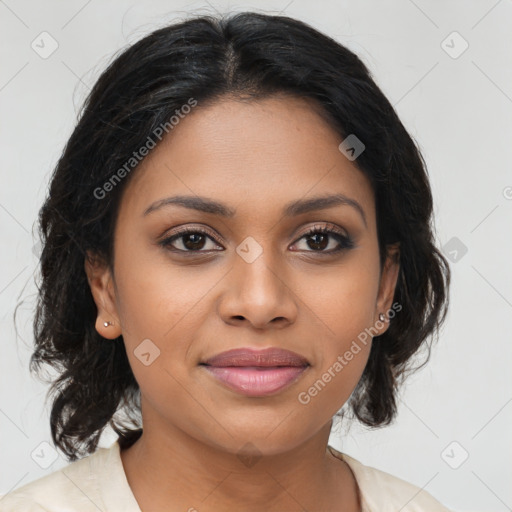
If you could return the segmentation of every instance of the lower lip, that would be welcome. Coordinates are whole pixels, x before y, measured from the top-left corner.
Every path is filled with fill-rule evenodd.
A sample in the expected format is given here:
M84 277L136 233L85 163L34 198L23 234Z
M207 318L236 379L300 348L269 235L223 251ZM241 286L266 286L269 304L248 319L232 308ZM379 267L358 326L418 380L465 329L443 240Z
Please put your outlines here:
M241 367L216 367L204 365L205 369L229 388L241 394L254 397L271 395L282 390L296 380L304 371L308 367L275 367L271 368Z

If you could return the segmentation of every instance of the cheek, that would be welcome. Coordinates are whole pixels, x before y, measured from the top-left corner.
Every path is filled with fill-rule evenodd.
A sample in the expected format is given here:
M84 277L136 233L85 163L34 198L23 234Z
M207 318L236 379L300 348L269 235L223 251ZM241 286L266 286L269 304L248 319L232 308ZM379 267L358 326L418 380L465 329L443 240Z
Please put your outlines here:
M364 260L364 255L356 255L345 265L341 266L320 281L316 281L318 285L313 288L310 281L304 287L305 292L302 296L319 321L318 328L323 330L319 333L319 337L329 341L324 348L325 353L332 356L332 352L343 350L344 346L373 324L376 300L378 291L378 265Z
M372 338L369 328L373 324L374 288L371 283L358 278L357 285L343 280L344 287L331 285L317 302L318 311L324 311L323 322L318 324L322 330L315 339L315 362L308 377L298 392L297 401L308 415L326 422L339 410L348 399L359 381L367 362L371 348Z
M356 386L360 378L366 364L371 346L371 341L365 345L360 344L357 348L343 352L337 357L321 368L316 367L310 379L304 383L297 395L298 406L303 410L301 417L314 418L316 422L325 423L331 419L342 407L346 403ZM346 358L350 352L350 361Z
M141 258L132 254L133 258L118 258L118 287L119 296L118 309L123 329L124 342L132 371L142 393L153 409L161 411L162 415L172 415L175 410L187 410L191 415L194 404L186 390L190 387L190 372L197 363L197 350L194 344L201 340L206 343L205 334L198 334L199 328L206 323L213 308L210 295L224 273L199 268L181 267L170 263L164 258ZM168 404L174 404L171 409Z
M362 375L370 353L372 337L369 328L373 325L375 303L378 287L378 266L369 265L362 258L353 260L351 265L347 265L331 275L330 279L323 281L314 294L305 295L307 304L313 312L318 334L315 338L315 364L300 390L297 402L314 412L313 416L325 417L326 421L346 402Z
M216 284L220 278L217 272L205 271L205 268L180 266L161 255L158 250L152 249L133 253L125 252L126 256L120 251L120 258L116 261L118 277L118 309L123 329L126 333L125 339L132 345L138 343L146 338L150 338L160 347L168 347L172 339L173 350L179 351L181 337L176 333L183 332L193 332L192 327L198 323L197 316L208 293Z

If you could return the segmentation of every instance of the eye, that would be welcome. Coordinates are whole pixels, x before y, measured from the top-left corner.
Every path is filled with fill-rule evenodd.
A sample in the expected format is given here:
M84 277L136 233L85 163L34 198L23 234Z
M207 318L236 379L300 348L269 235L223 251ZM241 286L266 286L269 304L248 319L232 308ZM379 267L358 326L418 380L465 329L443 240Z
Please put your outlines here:
M339 230L340 229L331 225L327 226L315 226L308 230L299 240L310 238L306 243L309 248L314 250L305 252L316 252L328 254L336 253L345 249L352 249L355 245L353 239ZM335 246L329 250L324 250L331 245Z
M166 238L160 242L160 245L174 252L183 253L197 253L213 251L219 251L214 235L210 231L197 227L185 227L180 229L171 236ZM309 229L299 240L310 238L306 243L311 250L305 252L316 252L324 254L331 254L336 253L345 249L352 249L355 245L351 237L345 234L335 226L331 225L327 226L315 226ZM209 248L205 247L209 241L213 243L213 247ZM324 250L331 245L335 245L329 250Z
M170 250L176 252L207 252L210 250L218 250L216 249L204 249L205 244L208 240L214 242L215 242L213 234L206 230L195 227L186 227L178 230L176 233L160 242L161 245ZM177 247L173 245L176 241L180 242L177 245L182 247Z

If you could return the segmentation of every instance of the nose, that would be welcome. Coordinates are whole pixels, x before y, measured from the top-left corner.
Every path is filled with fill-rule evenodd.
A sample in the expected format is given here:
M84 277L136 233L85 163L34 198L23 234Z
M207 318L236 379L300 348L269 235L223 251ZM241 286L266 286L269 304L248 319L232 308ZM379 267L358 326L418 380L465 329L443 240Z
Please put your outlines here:
M223 320L230 325L240 325L246 323L255 329L283 328L290 324L295 322L298 310L297 303L298 299L293 290L294 284L290 273L285 271L284 265L278 266L263 252L257 259L249 263L237 255L235 261L233 269L228 273L224 284L225 288L221 296L219 304L219 312Z

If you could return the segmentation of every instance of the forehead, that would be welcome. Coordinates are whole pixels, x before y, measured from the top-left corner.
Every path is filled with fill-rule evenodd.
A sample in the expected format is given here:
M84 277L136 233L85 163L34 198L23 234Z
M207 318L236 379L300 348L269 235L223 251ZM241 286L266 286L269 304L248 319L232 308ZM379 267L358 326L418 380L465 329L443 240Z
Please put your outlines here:
M256 211L275 205L285 204L295 199L332 193L341 193L351 197L363 204L368 217L374 218L373 193L369 182L363 173L338 150L343 137L333 129L318 112L316 105L310 101L289 97L272 97L258 100L224 99L205 106L198 105L189 114L184 115L157 147L151 151L137 169L124 194L124 206L142 213L150 202L172 195L182 194L212 197L237 208L237 214L251 216Z

